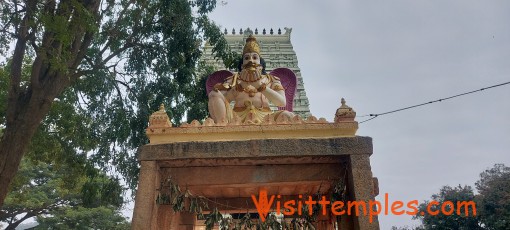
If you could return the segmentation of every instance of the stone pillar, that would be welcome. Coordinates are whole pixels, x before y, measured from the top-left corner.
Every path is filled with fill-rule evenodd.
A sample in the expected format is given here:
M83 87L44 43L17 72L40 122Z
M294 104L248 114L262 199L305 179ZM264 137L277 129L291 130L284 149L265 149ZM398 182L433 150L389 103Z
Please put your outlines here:
M196 214L193 214L186 211L176 212L173 211L172 205L157 205L158 210L157 215L158 213L157 219L153 223L153 229L162 230L194 230L198 223L196 216Z
M368 208L369 201L374 199L373 194L374 189L371 168L370 163L369 154L362 154L358 155L356 154L354 155L350 155L349 167L348 171L349 177L348 181L349 187L348 185L350 196L353 201L364 201L366 204L366 209L367 215L364 215L362 210L360 210L360 214L358 218L353 218L354 230L379 230L379 225L377 216L372 216L372 223L370 223L369 218L369 206ZM351 218L355 216L354 210L352 210Z
M141 169L140 171L138 188L136 194L134 212L132 220L132 230L138 230L155 229L156 227L155 217L157 217L157 206L155 205L156 195L156 189L158 185L159 177L158 169L156 161L141 161Z
M178 216L177 218L178 213L176 213L172 210L172 206L170 205L156 205L158 209L157 216L156 214L157 218L153 223L153 229L161 230L166 229L177 229L178 227Z
M353 223L354 222L352 216L348 215L344 214L346 215L339 216L339 220L337 222L338 226L338 230L354 230Z
M169 230L167 229L174 230L194 230L197 222L195 214L192 214L185 211L179 212L173 212L171 205L162 205L159 207L165 209L159 217L158 221L158 225L157 229L160 230Z

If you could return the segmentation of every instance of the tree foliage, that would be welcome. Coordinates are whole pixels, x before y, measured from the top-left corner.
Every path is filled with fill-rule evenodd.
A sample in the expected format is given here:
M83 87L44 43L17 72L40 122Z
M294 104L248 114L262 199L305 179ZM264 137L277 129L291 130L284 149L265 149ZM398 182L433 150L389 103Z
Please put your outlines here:
M103 221L108 221L112 224L126 225L126 219L118 213L124 202L122 197L124 190L116 179L107 176L96 169L83 165L80 173L78 173L68 165L58 164L48 164L38 160L26 157L22 162L20 169L11 186L11 190L6 199L0 215L0 221L8 223L7 229L13 229L27 219L37 217L38 222L59 229L58 226L68 224L69 221L79 223L84 227L93 228L94 224L76 220L82 215L99 211L109 214L107 219L97 218ZM73 215L77 217L72 221Z
M149 115L162 103L166 104L175 125L188 113L188 119L201 119L205 114L194 100L201 98L196 95L201 79L197 71L197 61L201 54L200 48L207 38L214 47L218 57L228 63L234 63L236 55L230 51L218 27L205 16L215 8L216 0L191 1L185 0L117 0L101 1L97 0L25 1L8 0L3 2L0 20L0 55L11 57L9 49L14 43L8 73L8 79L5 91L1 92L7 98L0 105L0 127L4 127L0 147L0 201L1 205L20 162L38 128L47 115L52 119L66 119L66 113L58 113L52 115L50 111L54 105L66 107L64 111L77 115L78 120L67 120L72 123L84 122L72 129L57 129L50 125L46 127L50 133L66 133L67 138L56 140L53 144L67 142L71 148L79 149L80 154L89 156L95 165L121 174L132 188L136 187L138 171L135 148L148 142L144 133ZM23 65L26 59L34 60L27 64L29 70L25 77ZM76 143L73 136L81 136L81 143Z
M475 184L479 193L478 198L478 206L480 210L480 218L488 230L489 229L493 230L500 229L510 229L510 168L502 164L497 164L492 168L486 170L480 174L480 178Z
M438 194L433 194L431 199L440 203L430 207L431 211L440 211L443 204L447 201L451 201L454 205L454 212L450 215L446 215L441 212L437 215L430 215L427 210L427 207L431 201L426 201L418 206L418 214L414 218L422 221L422 225L415 229L443 229L447 230L452 229L485 229L489 230L510 229L510 168L502 164L497 164L492 168L486 170L480 174L480 178L475 184L478 193L476 195L471 186L460 186L455 187L443 186ZM476 216L473 208L469 207L468 216L463 208L457 213L457 201L474 201L476 204ZM451 207L447 206L444 210L449 211Z
M28 152L23 159L20 169L11 185L9 193L2 208L0 220L8 223L7 229L13 229L27 219L37 216L38 222L59 226L63 223L57 221L69 220L68 212L77 215L82 212L90 212L90 209L109 210L110 215L105 217L107 221L114 220L111 224L126 225L125 220L118 212L124 203L123 195L125 190L121 185L119 179L108 176L100 170L94 167L92 162L87 158L86 153L93 149L98 140L93 138L89 129L92 121L84 116L75 109L73 101L73 95L66 91L53 103L49 112L38 129L31 141ZM0 79L3 83L8 78L7 74L12 63L0 67ZM26 79L29 75L31 60L24 60L22 79ZM0 100L5 99L6 94L0 94ZM92 227L92 223L82 224L82 226ZM0 92L5 92L4 88L0 87ZM50 217L52 221L45 220Z
M462 208L460 215L457 212L458 207L457 202L472 201L476 198L475 197L472 187L468 186L459 186L455 187L445 186L441 188L439 194L433 194L431 198L439 204L431 206L429 200L419 205L417 218L422 220L423 227L426 229L445 229L472 230L481 229L478 217L473 215L474 211L470 206L467 216ZM438 215L433 215L428 212L429 207L431 212L438 212ZM453 209L453 213L449 214L445 214L443 211L448 212ZM445 202L452 202L453 206L445 203ZM419 213L425 214L423 216Z
M66 229L87 230L91 229L102 230L126 230L130 229L129 223L119 213L112 209L102 206L94 208L86 208L82 207L72 208L67 208L59 210L57 214L53 216L44 218L37 218L39 225L34 229L39 229L43 230L50 229Z

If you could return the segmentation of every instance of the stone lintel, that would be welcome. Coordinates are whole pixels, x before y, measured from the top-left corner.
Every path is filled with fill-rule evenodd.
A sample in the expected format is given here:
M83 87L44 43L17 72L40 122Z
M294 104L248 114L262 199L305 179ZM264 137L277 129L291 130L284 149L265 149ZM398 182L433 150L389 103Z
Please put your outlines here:
M193 142L185 142L150 145L146 145L139 148L139 161L166 161L171 160L176 162L186 160L194 162L199 159L206 161L210 160L218 162L224 159L257 159L272 158L284 159L305 157L313 157L357 155L362 154L370 155L373 153L372 138L370 137L355 136L355 137L318 138L314 139L265 139L238 141Z
M336 163L347 164L349 159L347 155L327 155L325 156L288 156L266 157L245 157L241 158L237 157L216 159L212 158L177 159L159 160L158 164L160 168L168 168L191 167L209 167L232 166L242 166L265 165L289 165L312 164L321 164Z

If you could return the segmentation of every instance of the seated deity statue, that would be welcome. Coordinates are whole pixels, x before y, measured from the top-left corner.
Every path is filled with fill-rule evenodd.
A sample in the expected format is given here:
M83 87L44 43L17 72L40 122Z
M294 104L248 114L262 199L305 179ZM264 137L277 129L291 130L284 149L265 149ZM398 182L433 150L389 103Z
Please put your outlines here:
M275 121L280 116L293 117L292 108L292 103L296 88L296 77L290 69L280 68L274 70L268 74L265 71L265 63L260 54L260 49L255 37L251 34L247 39L243 51L242 58L239 62L238 71L240 72L234 73L225 70L216 72L209 76L207 80L208 94L209 99L208 103L208 107L211 118L217 123L229 123L236 115L243 123L247 120L255 123L259 123L263 120L265 116L272 114ZM270 108L270 102L281 110L273 112ZM229 104L234 101L233 109Z

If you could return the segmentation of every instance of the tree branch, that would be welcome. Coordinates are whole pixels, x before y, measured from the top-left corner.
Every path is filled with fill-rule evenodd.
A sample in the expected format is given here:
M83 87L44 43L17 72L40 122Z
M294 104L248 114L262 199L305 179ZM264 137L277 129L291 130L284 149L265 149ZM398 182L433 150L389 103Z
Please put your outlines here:
M11 221L7 227L5 230L13 230L20 224L27 219L33 217L37 215L31 212L27 212L22 218L14 222L12 222L13 219L11 219Z
M28 29L34 13L36 1L29 1L30 5L27 8L27 12L24 17L22 23L21 27L17 36L18 38L16 44L12 61L10 84L8 98L8 103L6 115L7 121L7 128L13 123L16 118L15 114L18 108L18 100L21 93L20 89L20 85L22 70L22 65L25 54L27 42ZM0 172L3 171L3 167L5 163L4 161L0 166Z

